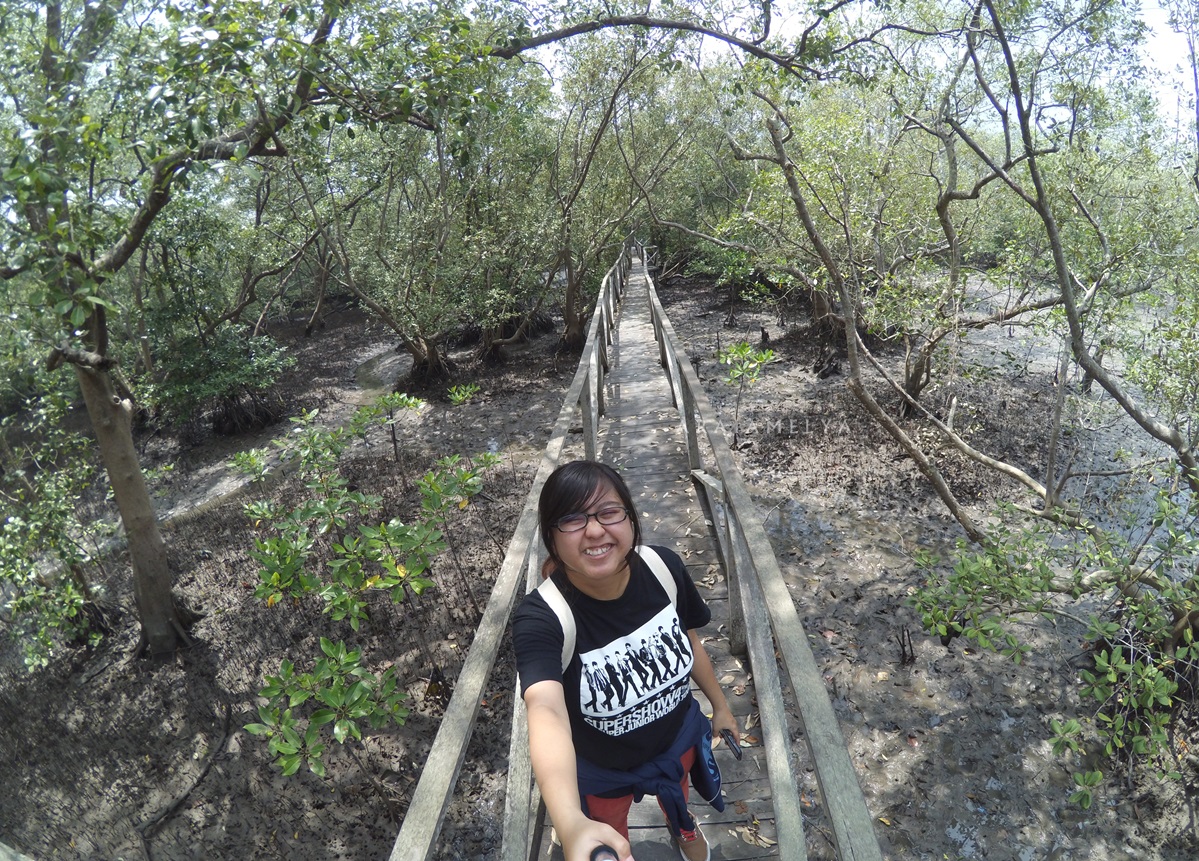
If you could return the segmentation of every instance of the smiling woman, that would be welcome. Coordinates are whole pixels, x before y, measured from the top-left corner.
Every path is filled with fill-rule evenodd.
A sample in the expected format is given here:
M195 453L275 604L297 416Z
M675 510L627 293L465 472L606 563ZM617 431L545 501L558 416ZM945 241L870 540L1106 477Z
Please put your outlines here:
M629 490L617 471L603 464L579 460L562 466L548 478L539 502L540 525L552 567L541 587L526 598L514 617L513 635L522 692L527 706L531 756L536 777L568 861L582 861L600 846L611 846L622 860L630 857L627 818L634 795L656 794L682 860L701 861L710 857L708 844L686 804L691 786L717 809L722 809L718 772L710 750L713 732L738 730L696 631L712 617L678 556L667 549L640 546L640 525ZM689 691L692 678L714 705L710 723Z
M548 481L538 506L543 538L552 561L563 570L572 587L600 601L614 598L623 593L629 574L627 559L633 547L640 543L640 524L626 486L614 469L603 464L580 461L561 467L555 474L556 480Z

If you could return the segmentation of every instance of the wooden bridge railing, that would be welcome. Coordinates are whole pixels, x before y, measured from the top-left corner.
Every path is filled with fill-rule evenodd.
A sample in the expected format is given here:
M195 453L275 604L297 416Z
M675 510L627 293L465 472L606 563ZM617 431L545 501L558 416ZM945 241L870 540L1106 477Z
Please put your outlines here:
M616 309L628 277L634 246L627 241L617 261L604 277L580 362L534 479L485 610L391 852L388 861L430 861L467 750L487 682L493 668L515 601L530 578L538 575L542 558L537 545L537 503L543 484L558 463L578 407L582 408L586 457L596 457L598 417L604 413L603 391ZM523 701L515 696L521 724L512 730L513 745L524 744L526 751L522 759L518 751L511 758L513 769L523 768L531 781L527 752L527 731L523 722ZM527 846L529 816L505 817L525 826L525 836L512 835L513 845ZM505 833L505 854L510 839Z
M776 818L777 838L788 859L805 857L799 794L795 782L775 647L783 658L840 861L881 861L882 855L863 796L823 680L756 507L743 482L720 423L665 314L651 279L649 285L651 313L662 366L667 374L686 440L690 467L702 500L711 514L728 580L730 607L730 647L750 658L762 720L762 733ZM700 447L700 429L707 443L707 453ZM704 454L710 455L711 465L705 466Z

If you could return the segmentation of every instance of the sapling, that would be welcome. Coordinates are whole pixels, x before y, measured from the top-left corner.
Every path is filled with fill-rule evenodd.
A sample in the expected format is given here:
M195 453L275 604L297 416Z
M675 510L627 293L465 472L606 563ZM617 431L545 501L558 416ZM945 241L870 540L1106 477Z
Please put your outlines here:
M733 428L733 446L737 446L739 438L739 411L742 398L746 387L756 382L763 367L774 358L773 350L755 350L746 340L719 351L718 355L720 362L728 367L726 381L730 384L738 387L735 405Z

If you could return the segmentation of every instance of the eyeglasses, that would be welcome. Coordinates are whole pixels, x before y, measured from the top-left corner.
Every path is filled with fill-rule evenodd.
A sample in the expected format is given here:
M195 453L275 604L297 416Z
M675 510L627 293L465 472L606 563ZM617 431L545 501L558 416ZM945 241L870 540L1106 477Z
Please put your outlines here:
M587 526L589 519L594 518L600 525L614 525L622 522L628 518L629 514L628 510L624 508L607 508L593 514L580 513L569 514L559 519L554 525L557 530L563 533L570 533L582 530Z

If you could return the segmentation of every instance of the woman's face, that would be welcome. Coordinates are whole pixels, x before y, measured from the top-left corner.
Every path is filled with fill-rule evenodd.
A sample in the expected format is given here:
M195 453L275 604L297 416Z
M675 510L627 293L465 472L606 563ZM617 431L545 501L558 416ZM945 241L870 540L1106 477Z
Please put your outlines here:
M583 593L602 600L608 600L621 596L628 581L627 557L632 549L633 535L632 521L627 517L618 523L603 525L594 517L589 517L584 528L577 531L564 533L553 527L553 535L555 550L571 583ZM609 509L623 509L624 505L616 491L604 483L580 513L593 514Z

